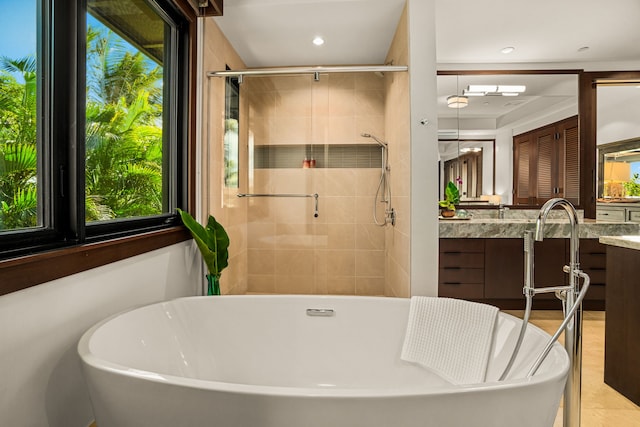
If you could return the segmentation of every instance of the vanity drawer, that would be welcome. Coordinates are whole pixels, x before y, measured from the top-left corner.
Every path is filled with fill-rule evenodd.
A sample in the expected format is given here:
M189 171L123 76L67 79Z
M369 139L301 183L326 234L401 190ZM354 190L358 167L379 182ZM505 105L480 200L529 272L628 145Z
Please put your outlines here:
M440 253L439 262L439 268L453 268L457 267L466 268L484 268L484 253L474 253L452 252L446 252L444 253Z
M629 208L628 213L627 220L630 222L640 222L640 211L636 210L630 210Z
M466 299L480 299L484 298L484 283L440 283L438 289L438 294L440 297L444 297Z
M598 208L596 212L596 219L599 220L625 222L625 210L623 209L618 210L614 209Z
M478 268L454 267L444 267L439 270L439 284L455 284L484 283L484 269Z
M468 238L455 238L451 239L439 239L439 253L484 253L484 239Z

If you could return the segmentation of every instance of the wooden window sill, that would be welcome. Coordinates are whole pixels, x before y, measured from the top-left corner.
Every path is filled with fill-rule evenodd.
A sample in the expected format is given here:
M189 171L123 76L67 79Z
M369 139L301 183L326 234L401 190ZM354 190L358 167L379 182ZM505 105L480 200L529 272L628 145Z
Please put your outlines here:
M161 230L105 241L66 248L0 261L0 296L101 266L128 258L181 242L191 238L187 229L181 225Z

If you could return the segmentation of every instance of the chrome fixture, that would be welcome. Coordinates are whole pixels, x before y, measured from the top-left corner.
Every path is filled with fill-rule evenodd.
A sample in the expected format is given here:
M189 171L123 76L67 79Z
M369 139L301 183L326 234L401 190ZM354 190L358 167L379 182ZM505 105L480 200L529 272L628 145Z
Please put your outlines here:
M505 215L509 208L504 205L502 203L499 205L498 214L499 219L505 219Z
M316 317L329 317L334 316L335 313L333 309L328 309L310 308L306 309L306 311L307 316Z
M316 219L319 215L318 206L318 201L319 197L318 193L310 194L286 194L282 193L270 194L243 193L242 193L236 195L240 198L249 197L279 197L302 198L315 198L314 211L314 216Z
M564 320L535 361L528 373L528 377L534 375L563 331L565 332L565 347L571 363L564 394L563 427L578 427L580 423L582 356L582 303L590 284L590 277L579 269L579 221L577 213L574 207L568 200L561 198L555 198L547 201L540 210L536 222L535 232L527 231L524 236L525 260L525 272L523 292L526 299L526 309L520 334L513 354L500 380L505 379L519 350L524 330L528 322L531 308L531 299L535 294L553 292L563 303ZM534 285L534 240L543 241L545 224L549 213L555 206L562 206L569 217L570 229L570 264L563 267L563 271L569 274L569 286L556 286L536 289ZM581 277L584 281L580 288Z
M238 77L240 81L242 76L266 76L270 75L309 74L319 78L319 74L336 73L367 72L381 73L388 72L401 72L409 70L407 66L379 65L373 65L371 66L327 66L305 67L262 68L238 70L230 70L210 71L206 73L207 77Z
M361 133L361 137L370 138L377 142L382 147L382 152L381 173L379 182L374 199L373 210L373 215L374 223L379 226L384 226L387 224L395 225L395 211L391 206L391 202L392 198L391 193L390 176L389 178L390 168L388 160L388 144L379 138L369 133ZM384 216L383 220L378 220L376 207L379 198L380 198L379 202L385 204Z

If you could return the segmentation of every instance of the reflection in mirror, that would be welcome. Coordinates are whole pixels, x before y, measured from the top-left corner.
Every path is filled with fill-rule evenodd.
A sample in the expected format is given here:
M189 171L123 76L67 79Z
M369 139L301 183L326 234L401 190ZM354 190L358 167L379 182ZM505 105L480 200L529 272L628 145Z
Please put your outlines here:
M515 72L454 72L440 71L437 79L438 91L438 128L441 163L441 189L447 183L444 171L444 162L463 155L460 151L451 152L458 142L463 149L467 140L471 144L483 141L482 154L482 183L480 199L489 199L495 203L512 204L513 186L513 137L577 115L578 111L578 76L573 72L558 71L558 74L550 74ZM448 106L447 98L453 95L466 96L467 107L455 109ZM474 182L480 182L479 176ZM478 194L471 192L468 196Z
M226 188L239 188L239 183L238 179L239 171L239 85L237 77L227 77L225 84L225 106L224 139L223 143L224 149L224 184Z
M626 84L618 82L614 84L598 84L597 91L597 132L596 137L598 153L598 210L605 202L610 208L612 203L640 203L640 122L638 118L640 114L640 84L636 82Z
M494 140L439 140L439 151L441 166L442 183L445 185L450 181L457 183L460 191L461 203L466 204L489 203L490 199L485 196L494 194Z

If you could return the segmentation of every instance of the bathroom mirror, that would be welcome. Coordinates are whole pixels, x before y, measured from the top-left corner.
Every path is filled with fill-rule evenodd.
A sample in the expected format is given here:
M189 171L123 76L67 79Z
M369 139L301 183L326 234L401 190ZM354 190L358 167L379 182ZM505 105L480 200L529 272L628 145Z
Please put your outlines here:
M598 82L597 89L597 128L596 139L598 155L598 179L597 183L598 193L598 204L619 202L640 204L640 122L638 118L640 114L640 81L604 81Z
M495 203L511 204L513 189L513 136L533 130L578 114L578 73L572 70L559 70L553 72L521 71L439 71L437 79L438 93L438 128L440 159L440 189L446 185L444 167L446 161L465 155L462 150L482 143L482 176L467 177L476 181L482 180L482 190L480 194L469 194L464 203L476 205ZM463 101L456 104L452 103L452 96L464 97Z

